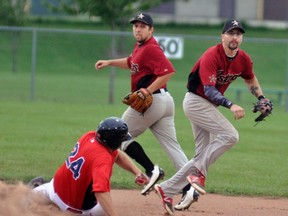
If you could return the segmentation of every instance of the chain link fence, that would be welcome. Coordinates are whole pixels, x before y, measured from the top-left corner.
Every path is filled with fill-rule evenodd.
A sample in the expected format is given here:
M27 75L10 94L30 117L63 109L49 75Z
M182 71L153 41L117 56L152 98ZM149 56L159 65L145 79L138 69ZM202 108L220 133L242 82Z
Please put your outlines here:
M56 29L20 27L10 27L0 26L0 66L1 70L0 85L0 101L10 100L71 102L75 101L86 103L93 101L101 95L97 100L114 104L115 97L120 98L130 90L130 74L114 67L96 72L94 65L98 59L120 58L128 56L132 50L135 42L131 32L117 32L90 30ZM267 97L271 98L273 102L282 105L288 112L288 39L260 38L250 38L245 35L241 48L249 53L254 63L254 70ZM188 74L196 61L208 47L220 42L220 36L181 35L175 34L154 34L160 41L161 46L172 55L171 60L176 70L176 74L169 83L170 89L174 95L184 95ZM248 97L251 104L251 96L240 78L231 87L227 93L232 100L241 101ZM175 103L181 103L181 99L176 98ZM173 58L173 54L177 54L177 58Z

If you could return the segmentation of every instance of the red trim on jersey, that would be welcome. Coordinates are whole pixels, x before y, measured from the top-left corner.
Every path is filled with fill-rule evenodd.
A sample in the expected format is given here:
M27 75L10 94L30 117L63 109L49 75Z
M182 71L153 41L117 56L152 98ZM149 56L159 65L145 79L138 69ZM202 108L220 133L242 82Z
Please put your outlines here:
M140 79L147 75L152 75L152 79L149 82L148 87L158 76L162 76L170 73L175 72L175 70L171 62L167 59L158 43L154 37L152 37L141 46L136 43L133 51L131 55L127 59L127 63L131 71L131 91L137 90L136 86ZM166 85L163 85L162 88L166 88Z
M94 192L110 192L110 179L112 174L113 166L115 159L118 154L118 150L111 153L95 139L95 131L90 131L83 135L78 141L65 162L63 164L57 171L54 177L54 189L63 202L72 207L77 209L81 209L85 196L86 191L91 184ZM91 190L91 196L95 196L94 195Z
M238 53L232 61L228 59L226 55L222 44L218 44L212 47L211 47L201 56L192 69L192 71L189 76L189 80L187 86L189 90L207 99L208 99L204 94L204 85L210 85L214 86L223 96L225 92L230 84L239 77L241 77L248 80L254 78L254 73L252 69L253 63L251 59L247 53L240 49L238 49ZM195 74L192 73L199 73L199 76ZM196 78L191 78L194 76Z

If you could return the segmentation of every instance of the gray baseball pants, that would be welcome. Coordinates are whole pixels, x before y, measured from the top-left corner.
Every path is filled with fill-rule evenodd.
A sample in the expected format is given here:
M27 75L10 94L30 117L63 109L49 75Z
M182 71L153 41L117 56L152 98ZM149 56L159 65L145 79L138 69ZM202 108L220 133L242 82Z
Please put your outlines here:
M149 128L156 138L160 144L163 149L169 157L176 169L179 170L188 160L180 145L177 140L175 127L174 120L174 116L175 108L174 101L172 97L169 93L164 91L164 89L160 89L162 93L153 94L153 102L150 108L142 115L130 107L123 113L122 119L127 123L129 132L133 138L135 138L145 132ZM124 151L131 142L133 142L133 139L122 143L121 148Z
M188 119L190 120L194 136L195 148L195 156L189 161L173 176L160 184L165 193L168 197L172 197L181 191L183 187L187 185L188 182L186 178L192 171L193 167L195 167L202 172L203 176L207 176L209 166L234 145L238 142L239 138L238 132L223 114L218 110L216 106L211 103L207 100L191 92L187 92L184 98L183 105L184 112Z

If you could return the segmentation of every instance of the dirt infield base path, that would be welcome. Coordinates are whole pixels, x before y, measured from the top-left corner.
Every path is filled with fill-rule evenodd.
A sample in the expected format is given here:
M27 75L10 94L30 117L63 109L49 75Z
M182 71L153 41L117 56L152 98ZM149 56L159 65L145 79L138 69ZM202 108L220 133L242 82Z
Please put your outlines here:
M288 216L288 199L280 199L244 197L233 197L211 194L207 194L199 198L199 201L193 204L188 211L179 211L175 212L175 216L256 216ZM59 211L55 206L47 203L41 196L37 196L31 189L21 183L20 184L12 185L6 184L0 181L0 216L67 216L71 216L71 213L67 214ZM162 216L166 215L160 199L155 192L151 192L148 196L142 196L139 190L111 190L113 202L117 209L119 216ZM174 198L174 204L180 200L180 196Z
M175 216L247 216L288 216L288 199L279 198L279 199L256 197L242 197L226 196L211 194L207 194L200 197L198 202L194 203L193 204L188 211L179 211L175 212ZM165 216L165 211L156 193L152 192L147 196L141 196L139 190L113 190L112 192L113 200L118 210L120 216ZM178 195L174 200L174 205L181 199Z

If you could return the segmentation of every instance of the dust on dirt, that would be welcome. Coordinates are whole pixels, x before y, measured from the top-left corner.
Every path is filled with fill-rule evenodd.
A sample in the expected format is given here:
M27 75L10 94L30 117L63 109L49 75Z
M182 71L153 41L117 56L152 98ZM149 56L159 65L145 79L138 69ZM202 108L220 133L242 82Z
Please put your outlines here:
M17 215L25 216L50 216L54 215L56 216L60 216L69 215L59 211L55 206L47 202L45 198L36 194L27 186L20 182L16 184L8 184L0 181L0 216L19 216Z
M200 197L198 201L192 205L188 211L179 211L175 212L175 216L216 216L214 215L223 216L274 216L288 216L288 199L282 198L256 197L226 196L214 194L207 194ZM21 182L17 184L8 184L0 181L0 216L13 216L17 215L28 216L70 216L73 214L61 212L55 205L48 203L46 199L36 194L29 188ZM165 216L165 211L158 196L153 192L146 196L142 196L139 190L113 190L111 191L113 202L118 212L119 216ZM174 196L174 205L180 200L181 196Z

